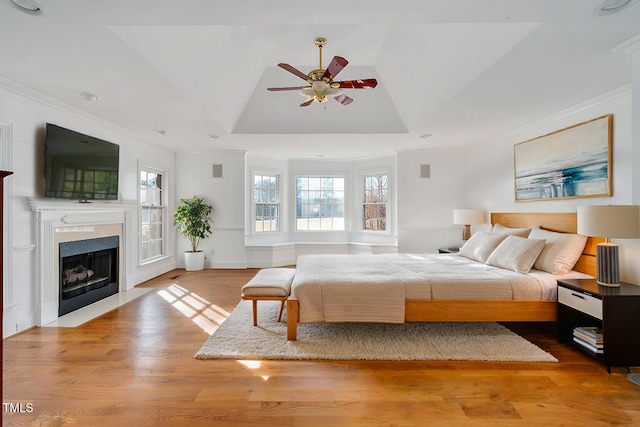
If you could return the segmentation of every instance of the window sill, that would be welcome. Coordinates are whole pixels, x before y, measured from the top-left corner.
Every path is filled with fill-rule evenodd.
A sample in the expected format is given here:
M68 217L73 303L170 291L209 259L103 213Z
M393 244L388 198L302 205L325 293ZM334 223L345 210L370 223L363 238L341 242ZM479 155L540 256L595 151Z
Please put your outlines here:
M173 257L169 255L163 255L158 257L143 261L140 261L138 264L139 267L142 267L152 265L169 259Z

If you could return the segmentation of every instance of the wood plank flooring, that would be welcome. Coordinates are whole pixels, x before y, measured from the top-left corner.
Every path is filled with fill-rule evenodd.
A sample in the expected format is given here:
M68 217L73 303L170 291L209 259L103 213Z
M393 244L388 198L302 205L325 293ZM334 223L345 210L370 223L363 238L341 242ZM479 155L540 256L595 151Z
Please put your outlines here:
M3 426L20 426L285 426L308 427L319 426L581 426L640 425L640 388L625 379L626 369L615 367L610 375L605 368L573 348L556 342L554 324L511 324L507 325L559 359L560 363L496 363L492 362L276 361L250 362L193 359L210 332L238 302L241 288L258 270L207 270L200 272L173 271L140 286L155 288L150 293L77 328L36 328L4 340Z

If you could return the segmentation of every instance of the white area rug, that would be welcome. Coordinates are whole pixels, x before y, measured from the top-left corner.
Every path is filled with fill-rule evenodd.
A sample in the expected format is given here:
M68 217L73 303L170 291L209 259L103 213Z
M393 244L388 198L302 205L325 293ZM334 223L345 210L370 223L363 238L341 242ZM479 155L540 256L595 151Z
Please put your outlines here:
M558 362L556 358L498 323L410 323L398 324L352 323L298 324L298 341L287 341L286 336L286 308L282 324L276 321L279 302L264 301L258 302L258 327L252 326L251 301L242 301L195 355L197 359L285 360L464 360Z

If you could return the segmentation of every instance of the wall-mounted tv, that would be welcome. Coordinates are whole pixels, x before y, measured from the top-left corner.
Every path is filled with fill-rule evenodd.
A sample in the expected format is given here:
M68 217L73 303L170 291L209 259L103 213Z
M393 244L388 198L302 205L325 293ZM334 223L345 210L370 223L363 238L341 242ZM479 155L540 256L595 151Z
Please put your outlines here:
M46 127L45 162L45 197L52 198L87 200L116 200L118 195L119 145L82 134L53 124L48 123Z

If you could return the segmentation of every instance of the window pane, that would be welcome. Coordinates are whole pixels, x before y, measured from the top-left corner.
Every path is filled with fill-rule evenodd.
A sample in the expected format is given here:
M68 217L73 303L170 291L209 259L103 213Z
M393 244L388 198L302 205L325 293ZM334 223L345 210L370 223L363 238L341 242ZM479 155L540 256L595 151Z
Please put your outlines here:
M150 221L154 223L159 223L161 219L160 214L160 210L156 208L157 209L151 209L150 212Z
M142 209L141 216L141 223L144 224L148 224L150 221L150 213L148 209Z
M308 182L308 178L297 178L296 181L296 188L299 190L308 190L309 188Z
M279 199L278 191L277 176L263 175L254 175L254 183L253 196L255 207L255 232L270 231L277 231L278 215L277 203Z
M386 230L386 204L388 200L388 179L387 175L378 175L374 176L369 176L364 178L364 193L363 216L363 230L376 230L381 231Z
M296 180L297 185L296 204L296 230L302 231L311 230L344 230L344 178L338 177L298 177ZM308 181L308 189L304 186ZM341 218L337 222L336 218Z
M162 200L163 202L162 187L162 174L156 172L140 170L140 191L139 196L141 207L140 206L141 242L141 261L149 260L164 255L163 233L165 217L163 213ZM114 175L105 175L105 180L109 182L109 186L114 180ZM96 181L102 180L102 172L96 172ZM96 192L99 188L100 184L96 184Z
M320 186L321 178L310 178L308 179L309 185L309 189L310 191L315 190L317 191L321 189L321 184Z

